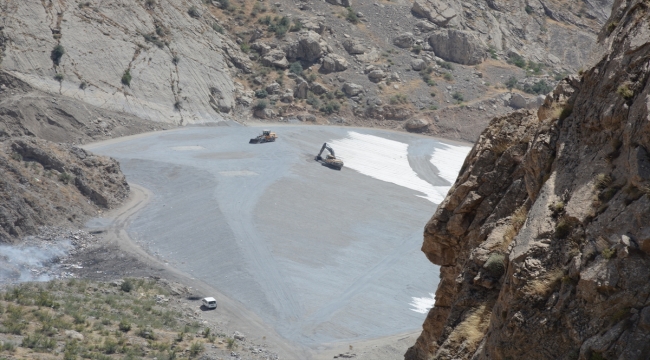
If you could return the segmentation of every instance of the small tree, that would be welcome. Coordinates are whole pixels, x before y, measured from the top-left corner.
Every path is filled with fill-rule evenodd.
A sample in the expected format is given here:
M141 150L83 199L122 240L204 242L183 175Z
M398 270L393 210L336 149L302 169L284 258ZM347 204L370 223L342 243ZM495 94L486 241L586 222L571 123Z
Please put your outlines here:
M123 74L121 81L122 83L123 84L130 87L130 83L132 79L132 77L130 73L130 69L127 69Z
M55 65L59 65L60 61L62 57L65 53L65 50L63 46L59 44L55 46L51 53L51 58Z
M297 62L292 63L289 68L290 72L295 73L293 74L301 75L303 71L303 68L300 62L299 61L295 61Z

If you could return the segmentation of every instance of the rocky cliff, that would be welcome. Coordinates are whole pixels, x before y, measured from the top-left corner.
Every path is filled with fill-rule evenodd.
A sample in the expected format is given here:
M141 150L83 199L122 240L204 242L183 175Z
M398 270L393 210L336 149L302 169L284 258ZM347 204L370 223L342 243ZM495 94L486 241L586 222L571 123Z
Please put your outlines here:
M429 313L418 341L405 355L407 359L647 359L650 355L650 149L650 66L650 11L645 0L616 1L609 21L598 37L608 52L593 68L562 81L537 111L523 110L492 120L468 156L456 182L425 228L423 251L432 262L441 266L441 280L436 293L436 303Z
M88 216L97 215L99 211L111 208L121 203L129 194L129 187L116 160L94 155L80 148L69 145L57 144L31 137L20 137L0 143L0 199L0 243L14 242L27 235L37 234L40 226L49 225L79 227Z

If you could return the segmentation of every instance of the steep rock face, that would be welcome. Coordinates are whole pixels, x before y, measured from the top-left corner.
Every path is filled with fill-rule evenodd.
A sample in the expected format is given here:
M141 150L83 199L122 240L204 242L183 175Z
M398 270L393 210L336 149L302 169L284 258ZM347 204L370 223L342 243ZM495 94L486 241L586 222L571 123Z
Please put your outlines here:
M650 351L650 221L650 102L650 69L647 64L650 53L650 12L642 0L616 3L610 21L619 26L605 28L599 36L610 52L580 77L571 77L562 81L537 112L522 110L492 121L468 156L456 182L425 228L423 251L432 262L441 266L441 279L436 295L436 303L429 313L418 341L405 355L405 359L646 359Z
M111 208L121 203L129 195L129 187L117 161L113 159L94 155L80 148L69 145L59 145L40 139L24 137L2 142L0 149L0 168L3 174L0 178L0 196L3 200L0 204L0 243L12 242L24 236L36 233L41 225L80 225L87 216L96 214L98 210Z
M494 50L505 51L509 56L513 54L522 56L528 59L557 66L561 64L570 68L576 69L588 63L592 50L592 46L596 39L596 34L608 18L612 4L612 0L579 2L567 0L504 1L500 0L441 1L437 0L415 0L411 10L413 15L426 19L428 26L421 26L422 30L448 29L463 30L471 33L486 45L481 49L484 53L490 47ZM454 57L449 57L442 51L439 56L446 60L457 62Z
M234 90L231 71L250 71L250 61L242 55L237 45L211 28L215 20L200 1L169 0L148 2L140 1L111 0L88 4L58 0L43 2L39 0L26 0L2 3L5 46L2 68L35 88L52 93L58 93L109 110L126 112L148 120L180 124L208 122L222 120L225 111L234 108ZM220 98L212 98L213 88L219 90ZM57 45L61 46L58 56L54 50Z

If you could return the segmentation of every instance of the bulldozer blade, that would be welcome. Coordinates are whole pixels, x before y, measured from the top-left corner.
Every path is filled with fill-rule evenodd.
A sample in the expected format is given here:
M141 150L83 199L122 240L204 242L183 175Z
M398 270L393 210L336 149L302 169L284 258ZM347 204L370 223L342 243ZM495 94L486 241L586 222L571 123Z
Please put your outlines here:
M259 143L259 139L250 139L249 144L255 144Z

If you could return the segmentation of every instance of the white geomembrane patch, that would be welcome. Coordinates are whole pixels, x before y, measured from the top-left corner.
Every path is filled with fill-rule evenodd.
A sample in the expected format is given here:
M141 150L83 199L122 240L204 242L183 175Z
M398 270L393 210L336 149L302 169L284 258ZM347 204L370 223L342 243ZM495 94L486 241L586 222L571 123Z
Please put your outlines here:
M422 197L436 204L442 202L451 186L435 186L419 177L415 171L410 167L408 160L408 144L371 135L363 134L351 131L346 138L333 141L332 145L337 154L341 154L340 158L344 161L346 167L353 169L365 175L401 186L423 193ZM440 148L436 149L431 160L439 170L441 178L453 183L470 147L455 146L440 144Z

